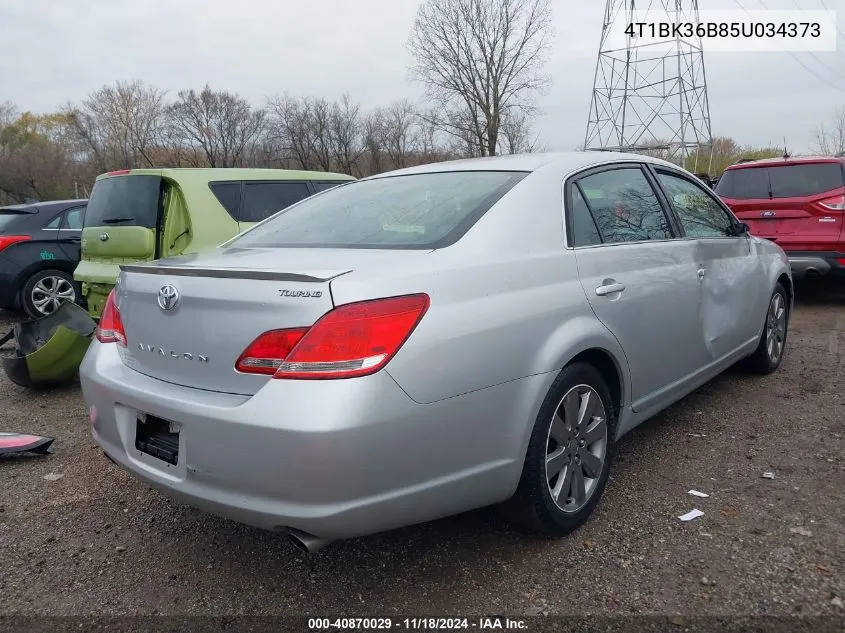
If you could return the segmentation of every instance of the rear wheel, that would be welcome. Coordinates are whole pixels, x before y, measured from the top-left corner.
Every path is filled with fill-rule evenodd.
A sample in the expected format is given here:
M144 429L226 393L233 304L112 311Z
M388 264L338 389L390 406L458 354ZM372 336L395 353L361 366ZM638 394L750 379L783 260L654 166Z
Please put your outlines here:
M524 530L552 537L563 536L575 529L589 517L601 497L609 474L616 423L615 409L607 386L601 375L593 366L583 363L575 363L564 368L553 384L541 408L532 432L519 485L515 496L504 505L505 514L517 525Z
M24 283L21 293L21 306L30 318L37 318L51 314L57 310L65 301L76 302L80 294L77 284L69 274L63 271L50 269L39 271L34 274Z
M784 355L788 329L789 313L788 295L782 285L778 283L775 287L767 308L765 324L758 346L754 353L746 359L746 367L755 373L766 374L774 372L780 365Z

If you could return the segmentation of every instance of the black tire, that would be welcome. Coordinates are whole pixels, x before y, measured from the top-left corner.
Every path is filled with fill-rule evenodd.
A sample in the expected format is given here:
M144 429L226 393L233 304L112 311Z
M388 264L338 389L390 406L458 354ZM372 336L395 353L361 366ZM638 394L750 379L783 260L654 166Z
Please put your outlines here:
M40 318L51 312L44 312L33 302L33 291L37 285L43 282L47 284L49 279L60 280L69 285L73 292L72 297L67 297L65 300L77 302L81 294L79 286L67 272L55 269L48 269L38 271L28 278L22 287L20 295L20 304L25 313L31 318Z
M756 350L744 360L743 367L748 371L764 375L769 374L777 370L781 363L785 354L790 314L788 296L783 286L777 282L767 306L763 330ZM784 310L784 317L780 352L775 359L769 352L768 343L771 316L770 312L772 304L778 295Z
M561 537L567 535L583 523L590 515L598 503L606 485L611 466L617 421L617 413L608 388L601 375L592 365L576 362L564 368L553 383L536 419L527 450L521 478L515 495L501 507L507 518L523 531L548 537ZM590 478L592 487L585 504L581 507L572 511L564 511L552 497L551 482L547 477L546 463L549 446L553 444L552 423L555 415L562 406L564 397L581 385L590 387L599 397L604 408L606 425L605 457L598 477ZM570 461L567 469L574 464Z

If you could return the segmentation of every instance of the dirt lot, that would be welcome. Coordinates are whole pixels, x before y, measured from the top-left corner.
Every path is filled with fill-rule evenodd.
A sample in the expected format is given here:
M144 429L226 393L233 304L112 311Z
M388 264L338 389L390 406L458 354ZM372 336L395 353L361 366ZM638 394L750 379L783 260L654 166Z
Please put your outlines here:
M800 288L786 358L779 372L764 379L730 371L624 438L606 494L592 520L568 539L540 543L513 532L490 509L376 536L337 543L310 557L298 552L283 537L225 521L170 502L108 462L92 441L78 384L37 394L16 387L0 372L0 428L56 436L52 455L0 460L0 614L312 614L618 614L845 614L845 385L845 286ZM686 524L676 518L697 506L705 516ZM0 312L0 333L16 316ZM710 493L706 500L688 496L690 488ZM765 470L776 473L773 481L760 477Z

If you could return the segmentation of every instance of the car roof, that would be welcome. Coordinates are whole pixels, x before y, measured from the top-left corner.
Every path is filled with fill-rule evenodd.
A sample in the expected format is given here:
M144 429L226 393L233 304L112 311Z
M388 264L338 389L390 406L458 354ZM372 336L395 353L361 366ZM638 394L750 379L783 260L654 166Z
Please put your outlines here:
M278 169L254 168L139 168L141 169L121 170L104 173L98 176L97 180L118 176L135 175L150 175L176 178L183 176L203 177L210 182L217 180L329 180L340 180L344 181L355 180L352 176L346 174L317 171Z
M678 168L678 166L663 160L633 153L592 151L573 151L569 152L553 152L518 154L453 160L434 163L402 169L370 177L377 178L401 175L461 171L510 171L533 172L546 167L557 169L562 173L570 173L601 164L617 162L644 162L662 166Z
M732 170L761 167L776 166L808 164L833 163L845 164L845 157L819 156L793 156L786 158L780 157L752 160L739 163L727 167L726 170Z
M36 213L41 209L47 211L62 207L67 207L77 205L86 204L88 199L68 199L66 200L56 200L23 204L6 205L1 207L0 210L13 211L25 213Z

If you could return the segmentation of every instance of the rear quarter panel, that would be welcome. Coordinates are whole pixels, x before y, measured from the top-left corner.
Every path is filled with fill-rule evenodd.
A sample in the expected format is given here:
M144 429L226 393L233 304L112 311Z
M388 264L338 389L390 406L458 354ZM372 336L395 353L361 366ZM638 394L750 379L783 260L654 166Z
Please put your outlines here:
M416 403L429 403L530 376L553 373L548 382L573 357L586 349L599 348L609 352L624 368L624 355L612 335L591 313L578 277L574 255L564 247L561 174L539 169L516 186L456 244L431 253L425 261L373 273L350 273L331 282L335 304L426 291L432 302L428 312L395 358L387 365L387 371ZM622 387L628 382L625 370Z

